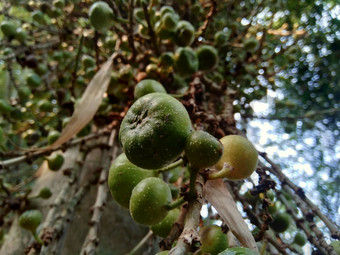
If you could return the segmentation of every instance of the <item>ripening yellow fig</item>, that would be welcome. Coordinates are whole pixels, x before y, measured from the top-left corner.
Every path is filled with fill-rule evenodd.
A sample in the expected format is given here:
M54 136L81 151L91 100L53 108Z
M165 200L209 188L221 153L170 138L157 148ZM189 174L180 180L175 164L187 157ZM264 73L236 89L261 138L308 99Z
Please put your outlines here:
M232 180L239 180L244 179L248 177L253 173L257 166L258 156L257 151L251 142L247 139L241 136L237 135L229 135L219 139L223 145L224 151L222 156L215 166L218 172L213 173L208 177L211 179L221 178L225 177Z

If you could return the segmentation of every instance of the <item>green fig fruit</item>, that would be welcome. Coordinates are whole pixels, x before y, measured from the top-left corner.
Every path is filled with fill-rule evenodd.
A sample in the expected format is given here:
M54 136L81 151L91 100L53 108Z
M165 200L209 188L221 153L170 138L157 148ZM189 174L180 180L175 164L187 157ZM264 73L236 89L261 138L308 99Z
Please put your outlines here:
M169 234L173 225L176 221L179 216L180 212L181 211L177 208L171 210L164 219L160 222L156 224L151 226L151 231L152 229L153 233L163 238L167 237Z
M199 70L203 70L205 71L214 69L218 64L219 59L217 50L212 46L208 45L201 45L196 51L199 63Z
M187 157L192 168L197 169L205 168L213 165L217 163L221 157L223 153L223 146L221 142L213 136L208 133L204 131L193 131L189 136L186 141L185 148L185 154Z
M41 212L38 210L26 210L19 218L19 225L23 228L32 232L35 232L39 225L41 224L43 216Z
M137 99L147 94L152 93L158 92L161 93L166 93L166 91L162 84L155 80L150 79L147 79L140 81L136 86L134 90L134 95L135 99Z
M62 166L64 162L64 158L61 154L57 154L52 156L51 156L47 158L48 166L50 170L54 171L58 171Z
M48 187L45 187L41 189L38 195L38 197L45 199L47 199L51 197L52 196L52 192L51 191Z
M16 35L17 31L17 27L13 22L9 21L2 21L0 25L0 28L3 34L8 37L14 37Z
M209 226L205 226L201 229L199 235L200 233L201 250L203 254L207 254L216 255L220 252L224 251L229 246L228 241L227 234L223 233L220 227L215 225L211 225Z
M276 215L273 220L270 224L270 227L276 232L280 233L284 232L289 228L290 224L290 215L286 213L281 213L277 215Z
M98 31L103 32L107 31L113 24L114 17L113 12L111 8L107 3L102 1L99 1L92 4L89 10L89 16L91 25Z
M184 20L182 20L178 22L173 40L174 40L175 44L182 47L189 46L194 42L195 38L195 29L193 25L189 22Z
M145 179L138 183L132 191L129 208L132 218L138 223L142 225L154 225L160 222L167 216L168 212L167 206L171 203L171 192L169 187L164 181L159 178L154 177L150 177Z
M175 65L175 71L182 76L187 76L191 75L197 71L199 66L199 63L197 55L191 48L187 47L183 48L178 48L174 57Z
M304 246L306 243L306 239L305 235L300 232L299 232L294 236L294 240L293 242L300 246Z
M129 161L124 153L120 154L113 162L109 171L108 180L108 186L111 194L115 201L122 206L126 208L129 208L130 199L133 188L141 181L146 178L151 177L157 177L158 175L157 171L152 171L141 168L133 164Z

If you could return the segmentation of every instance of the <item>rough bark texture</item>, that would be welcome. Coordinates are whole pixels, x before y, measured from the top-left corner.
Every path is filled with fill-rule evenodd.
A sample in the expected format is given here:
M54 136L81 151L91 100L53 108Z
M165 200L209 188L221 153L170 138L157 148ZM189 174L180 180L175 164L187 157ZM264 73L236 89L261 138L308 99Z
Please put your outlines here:
M90 183L89 188L84 197L76 207L73 213L67 216L63 222L66 227L56 237L58 243L52 254L57 254L70 255L79 254L90 226L89 221L91 217L91 208L94 204L96 198L98 183L97 185L96 176L100 170L101 156L104 149L95 149L88 153L86 157L82 161L80 147L74 147L67 150L64 154L65 162L61 170L57 172L53 172L49 170L45 162L37 172L39 176L32 191L32 196L37 195L42 187L49 187L54 194L48 200L38 199L32 200L31 207L41 209L45 220L51 208L50 205L55 202L64 185L70 180L70 176L65 175L63 170L68 169L72 169L76 172L76 176L70 190L69 196L65 197L63 202L60 207L64 210L57 210L57 218L62 217L66 207L69 205L75 192L85 185ZM132 219L128 210L123 208L116 203L108 193L108 198L100 221L97 250L97 254L124 254L129 252L144 236L148 232L148 228L136 224ZM18 221L19 213L15 219L7 236L0 250L0 254L5 255L20 255L24 254L24 250L34 242L32 235L27 231L19 227ZM152 254L156 253L157 243L155 239L150 239L151 243L147 243L142 248L138 254ZM43 223L38 229L40 234L42 234ZM77 164L79 166L77 171L76 169Z

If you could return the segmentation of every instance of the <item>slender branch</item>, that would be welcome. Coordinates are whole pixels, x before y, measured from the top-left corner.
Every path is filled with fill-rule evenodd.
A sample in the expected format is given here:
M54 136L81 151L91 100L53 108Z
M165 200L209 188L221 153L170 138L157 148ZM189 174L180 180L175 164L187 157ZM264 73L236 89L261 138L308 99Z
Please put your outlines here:
M130 255L135 255L138 250L144 245L153 234L152 230L149 230L149 231L137 245L127 254Z
M150 39L154 47L155 52L158 57L159 54L159 50L157 42L157 39L155 33L151 24L150 18L147 5L145 4L147 3L142 2L142 4L146 21L148 26L149 36L150 34Z
M106 182L107 177L109 169L109 165L116 156L118 152L117 146L112 146L115 140L109 141L109 146L111 143L111 150L107 151L108 150L104 151L102 158L102 169L98 183L98 187L96 200L94 205L92 208L92 216L90 222L89 221L90 227L88 233L83 243L82 249L80 254L96 254L96 247L98 246L99 240L98 233L99 235L99 227L103 209L106 203L107 198L109 191ZM114 130L111 135L111 138L115 138L116 130Z
M321 211L311 200L306 197L304 191L299 187L292 182L288 177L284 175L279 166L275 164L272 160L269 159L266 153L260 153L261 157L262 157L272 166L269 169L272 173L278 177L283 184L287 184L293 191L301 197L302 201L304 201L311 209L325 224L330 231L331 232L331 236L334 238L340 239L340 232L338 227L328 219L328 217L324 215Z
M38 158L42 156L51 154L53 151L62 150L82 143L89 140L95 139L99 137L107 135L111 131L107 130L102 130L92 134L80 138L76 138L62 145L61 145L49 150L39 150L31 152L30 151L26 152L23 151L24 155L20 156L10 159L2 161L0 161L0 170L3 169L8 169L11 165L16 165L23 162L28 161L30 162L32 160Z
M72 92L73 90L73 86L77 78L77 74L78 68L79 63L82 50L84 39L84 34L82 33L80 40L78 49L75 61L75 64L74 69L72 75Z
M156 170L157 171L160 173L163 172L168 171L184 164L186 162L182 159L184 158L180 158L180 159L170 164L163 168Z
M302 114L304 115L290 116L277 117L273 116L259 116L249 115L243 114L242 116L243 118L252 119L257 119L276 120L295 120L302 119L311 118L315 117L319 115L330 114L336 113L340 111L340 108L330 108L332 109L328 109Z
M198 175L196 185L197 195L197 199L189 201L187 214L186 214L183 232L181 234L176 245L169 253L169 255L182 255L187 254L190 248L194 246L195 242L199 241L199 237L197 231L199 223L200 217L200 212L203 202L203 183L204 181L202 176Z
M217 3L216 0L210 0L211 4L209 13L207 14L204 22L200 28L198 30L198 34L199 36L203 36L207 28L213 17L216 12Z
M131 55L129 60L132 62L135 60L137 53L134 43L134 35L133 37L134 31L134 13L133 15L134 9L134 0L130 0L129 5L129 22L128 33L129 31L128 38L128 42L132 52L132 55Z

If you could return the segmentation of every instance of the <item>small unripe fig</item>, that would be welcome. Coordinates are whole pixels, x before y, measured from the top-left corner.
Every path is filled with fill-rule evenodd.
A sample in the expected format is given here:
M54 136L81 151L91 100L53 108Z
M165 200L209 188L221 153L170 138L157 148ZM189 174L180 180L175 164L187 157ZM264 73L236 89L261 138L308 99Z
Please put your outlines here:
M60 154L56 154L58 155L51 156L47 158L48 166L50 170L55 171L59 170L62 166L64 162L64 157Z
M171 66L174 64L174 54L171 52L167 52L163 53L160 57L159 62L161 65L166 67Z
M155 80L151 79L146 79L141 81L136 85L136 86L134 90L134 95L135 99L137 99L147 94L156 92L165 93L166 93L166 91L162 84Z
M50 131L47 137L48 143L49 145L54 143L59 137L60 136L60 132L56 130L51 130L53 131Z
M3 99L0 99L0 113L5 114L9 114L14 109L10 103Z
M26 210L19 218L19 223L21 227L34 233L39 225L41 224L43 215L42 214L39 210Z
M152 229L153 233L163 238L167 237L169 234L173 225L176 221L179 216L180 212L181 211L177 208L174 209L168 212L168 214L162 221L157 224L151 226L151 231Z
M169 31L175 31L176 29L179 18L178 16L179 15L169 12L162 16L161 19L161 23L164 28Z
M17 27L13 22L9 21L2 21L0 27L1 30L4 35L8 37L14 37L16 35L16 31Z
M232 167L232 171L227 171L224 175L219 177L225 177L229 179L236 180L244 179L248 177L253 173L257 166L258 158L258 154L255 148L251 142L245 138L241 136L237 135L229 135L220 139L221 143L223 144L224 150L222 157L219 162L215 165L217 170L221 170L225 163Z
M270 227L276 232L281 233L285 231L289 228L290 222L290 215L286 213L283 213L276 215L271 223L270 222Z
M150 177L145 179L138 183L132 191L129 208L132 218L138 223L144 225L153 225L158 223L164 219L167 216L168 212L167 206L171 203L171 191L168 185L164 181L159 178L154 177Z
M108 185L112 196L118 204L126 208L129 208L129 203L132 191L135 186L141 181L146 178L151 177L155 177L159 174L155 171L143 169L133 164L127 159L125 154L123 153L117 157L113 162L110 169L108 177Z
M90 68L95 66L96 64L95 59L93 57L86 55L85 54L82 58L82 63L85 68Z
M176 52L175 56L174 57L175 65L175 69L177 73L183 76L186 76L191 75L197 71L199 66L197 55L191 48L187 47L183 48L179 48Z
M178 22L177 27L175 33L174 41L176 45L184 47L186 46L190 46L193 42L195 38L195 29L193 25L189 22L184 20Z
M27 33L23 30L21 28L17 28L14 37L16 39L20 42L23 43L25 42L27 37Z
M41 85L42 84L42 80L39 75L35 74L37 73L32 73L27 76L26 81L28 86L36 88L37 87Z
M53 105L51 101L46 99L43 99L39 100L37 105L40 111L45 112L51 112L53 109Z
M214 41L215 45L219 47L220 46L224 45L228 42L230 35L228 32L220 31L218 31L214 36Z
M46 22L44 14L39 10L35 10L37 11L33 11L31 14L32 19L36 22L42 25L44 25Z
M109 5L105 2L101 1L99 1L92 4L89 10L89 16L91 25L95 28L95 30L102 32L104 32L107 30L112 26L113 22L113 11Z
M189 136L186 141L185 150L185 154L190 162L190 166L195 169L199 169L208 167L216 164L221 157L223 153L223 147L222 143L213 136L208 133L204 131L193 131Z
M209 225L211 226L205 226L200 230L200 234L201 250L203 254L207 254L216 255L221 252L228 248L228 239L226 234L222 232L221 228L219 226L213 225Z
M199 61L199 70L205 70L203 71L210 70L216 67L218 63L218 53L216 49L212 46L208 45L201 45L196 51L197 56Z
M167 13L175 13L175 10L170 6L168 6L164 5L166 6L162 6L160 10L160 15L161 17L165 15Z
M299 232L295 235L294 240L293 242L299 245L300 246L304 246L306 243L306 239L304 235L305 234L303 234L300 232Z
M51 197L52 196L52 192L51 191L48 187L45 187L41 189L38 195L38 197L45 199L47 199Z
M338 255L340 255L340 241L338 240L334 240L336 241L332 241L331 244L333 247L335 251Z
M253 37L249 37L251 38L246 39L243 44L245 50L249 51L250 52L254 52L258 49L259 45L259 41L255 38Z

